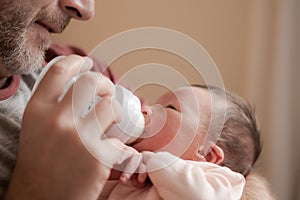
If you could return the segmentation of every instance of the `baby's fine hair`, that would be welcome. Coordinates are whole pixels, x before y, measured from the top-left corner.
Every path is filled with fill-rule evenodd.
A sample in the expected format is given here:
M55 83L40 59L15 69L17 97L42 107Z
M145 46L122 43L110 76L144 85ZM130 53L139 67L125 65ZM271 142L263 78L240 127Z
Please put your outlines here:
M225 94L226 96L225 120L217 144L219 146L223 149L224 153L224 159L221 165L229 168L246 176L248 175L259 156L262 148L260 136L260 131L258 127L257 122L255 115L254 109L240 97L232 94L229 92L217 87L213 86L199 85L195 85L208 90L212 96L213 95L219 96Z

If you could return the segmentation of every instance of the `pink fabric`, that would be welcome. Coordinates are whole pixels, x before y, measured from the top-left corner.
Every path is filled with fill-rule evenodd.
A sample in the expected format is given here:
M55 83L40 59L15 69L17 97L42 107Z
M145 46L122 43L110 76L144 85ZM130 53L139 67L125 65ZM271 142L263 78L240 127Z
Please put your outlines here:
M17 91L19 87L21 78L20 79L20 75L13 75L13 76L8 78L9 83L7 87L2 89L0 89L0 101L5 100L13 96Z
M104 195L99 199L109 199L136 200L141 199L145 200L168 199L173 200L190 199L217 199L219 200L240 199L245 185L245 180L243 175L232 171L228 168L219 166L211 163L203 162L188 161L179 159L172 155L166 152L156 153L147 163L147 170L160 169L149 173L149 176L153 185L149 185L142 189L134 188L130 183L124 184L119 183L108 192L104 190L102 194L106 193L106 198ZM170 160L174 161L170 166Z

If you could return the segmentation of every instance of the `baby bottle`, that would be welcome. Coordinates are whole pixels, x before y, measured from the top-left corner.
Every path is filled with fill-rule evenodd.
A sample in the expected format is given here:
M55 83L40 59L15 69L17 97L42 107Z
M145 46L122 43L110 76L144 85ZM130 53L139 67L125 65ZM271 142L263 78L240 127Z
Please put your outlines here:
M120 122L112 125L108 130L104 133L106 137L111 138L118 138L124 143L128 144L136 140L143 132L144 128L144 124L145 124L143 115L141 111L141 103L139 99L131 92L125 88L119 85L115 85L115 92L112 98L116 100L120 104L122 108L122 117ZM66 56L60 56L51 60L45 67L42 71L33 88L33 94L41 80L52 65L56 62L65 57ZM58 99L59 102L67 92L76 80L82 74L79 74L69 82L64 89L63 93ZM87 105L88 111L94 107L97 102L101 100L100 96L95 98L97 99L90 105Z
M127 89L119 85L115 85L115 92L112 98L119 102L122 108L122 112L121 113L122 117L120 122L112 125L105 134L108 138L118 138L123 142L127 144L131 143L137 139L143 132L145 123L144 121L144 117L141 110L141 103L139 99L131 92Z

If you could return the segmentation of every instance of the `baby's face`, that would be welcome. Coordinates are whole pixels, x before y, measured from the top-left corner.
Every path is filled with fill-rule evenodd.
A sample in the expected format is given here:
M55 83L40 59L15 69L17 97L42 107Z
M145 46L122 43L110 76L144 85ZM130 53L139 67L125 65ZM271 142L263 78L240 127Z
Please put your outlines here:
M190 86L188 87L184 87L177 89L173 92L169 92L162 96L157 102L158 105L143 107L143 112L145 116L146 126L143 136L142 134L143 139L138 140L137 143L133 144L133 147L139 151L167 151L187 160L193 160L194 153L197 153L203 141L207 119L210 119L210 97L209 92L205 89Z

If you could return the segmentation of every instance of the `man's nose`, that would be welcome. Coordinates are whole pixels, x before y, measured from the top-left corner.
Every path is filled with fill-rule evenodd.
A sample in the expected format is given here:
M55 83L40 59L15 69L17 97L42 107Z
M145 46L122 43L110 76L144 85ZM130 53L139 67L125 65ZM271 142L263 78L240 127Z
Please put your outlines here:
M60 0L59 3L60 6L63 11L69 16L76 19L83 20L87 20L91 19L94 15L95 11L95 0Z

